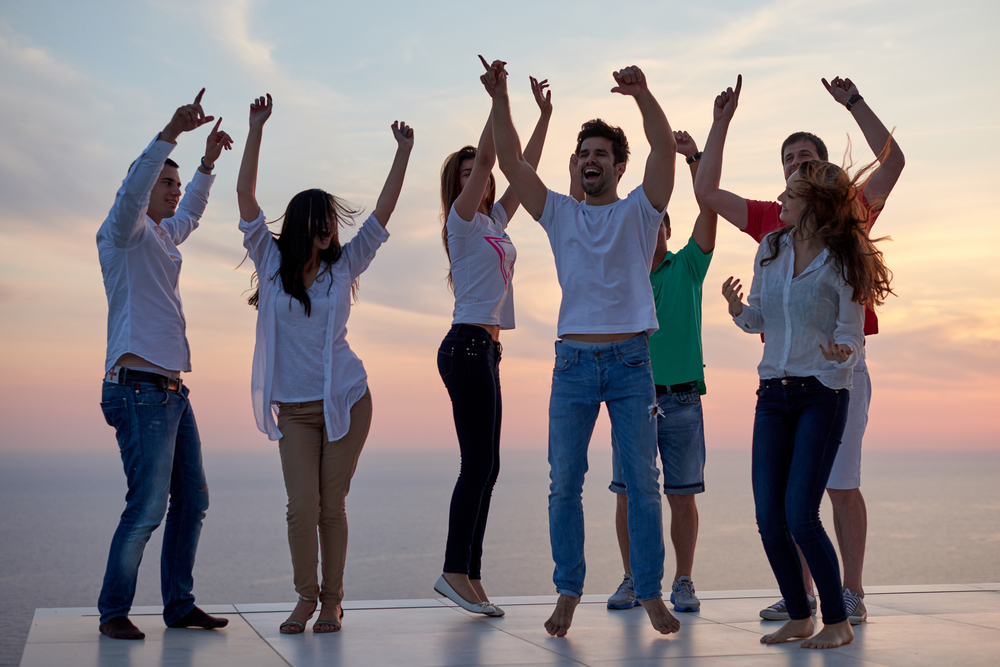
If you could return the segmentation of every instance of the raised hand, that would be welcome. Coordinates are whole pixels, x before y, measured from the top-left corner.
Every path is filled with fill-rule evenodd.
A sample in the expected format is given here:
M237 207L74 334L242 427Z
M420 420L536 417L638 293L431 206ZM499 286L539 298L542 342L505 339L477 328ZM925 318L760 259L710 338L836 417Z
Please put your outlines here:
M412 127L401 121L394 121L391 127L394 137L398 144L399 148L404 149L408 151L412 149L414 142L414 132Z
M250 107L249 121L250 127L258 126L262 126L270 116L273 110L273 102L270 93L255 99Z
M688 158L698 152L698 150L695 140L685 131L674 131L673 133L677 147L677 152Z
M739 279L734 279L731 275L724 283L722 287L722 293L729 305L729 311L732 316L737 317L742 313L743 307L742 298L743 296L741 283Z
M531 87L536 103L542 113L551 113L552 109L551 96L551 90L546 90L549 86L547 79L541 81L529 76Z
M221 116L208 136L206 142L206 148L203 163L206 169L211 169L214 165L215 161L219 158L223 150L231 150L233 145L233 138L225 132L219 129L222 121Z
M739 73L735 90L731 87L722 92L715 100L713 111L713 119L716 121L724 120L728 122L731 120L737 107L742 85L742 75Z
M613 76L617 85L611 89L611 93L619 93L625 95L637 96L648 89L645 77L641 69L636 66L630 66L615 72L614 71Z
M160 134L160 139L174 144L181 133L193 130L214 119L214 116L206 116L201 105L201 99L206 89L202 88L192 104L182 106L177 109L171 119Z
M849 345L841 346L828 340L828 348L820 344L821 352L825 359L839 363L844 363L854 351Z
M843 78L836 76L830 83L824 78L820 79L824 86L837 102L846 106L852 96L859 94L857 87L849 78Z
M506 93L506 81L507 73L504 66L508 63L504 61L496 60L491 64L487 64L482 55L479 55L480 60L486 70L485 74L481 75L480 79L491 99L498 90L498 86L502 86L502 92Z

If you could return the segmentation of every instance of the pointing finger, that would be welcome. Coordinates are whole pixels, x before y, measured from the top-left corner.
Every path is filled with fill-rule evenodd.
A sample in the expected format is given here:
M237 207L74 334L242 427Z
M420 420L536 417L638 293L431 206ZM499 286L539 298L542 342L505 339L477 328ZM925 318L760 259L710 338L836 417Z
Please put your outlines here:
M202 88L198 94L197 95L194 101L194 104L199 105L206 88Z

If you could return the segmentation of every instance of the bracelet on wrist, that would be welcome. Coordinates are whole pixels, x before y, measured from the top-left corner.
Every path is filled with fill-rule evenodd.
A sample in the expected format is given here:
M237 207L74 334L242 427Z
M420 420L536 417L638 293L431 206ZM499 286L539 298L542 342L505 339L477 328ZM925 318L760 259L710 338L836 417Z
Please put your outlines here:
M859 94L854 94L847 102L845 105L846 109L850 111L853 105L858 102L863 100L863 97Z
M686 158L686 163L690 165L702 158L703 152L699 151Z
M206 171L212 171L214 168L214 163L211 167L206 165L204 157L202 157L201 160L201 167Z

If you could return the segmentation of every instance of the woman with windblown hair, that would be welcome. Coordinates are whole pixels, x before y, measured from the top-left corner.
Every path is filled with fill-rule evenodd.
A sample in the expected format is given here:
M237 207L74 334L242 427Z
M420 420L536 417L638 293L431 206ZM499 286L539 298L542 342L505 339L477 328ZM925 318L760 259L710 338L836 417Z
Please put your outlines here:
M345 498L370 426L372 406L365 370L346 342L346 325L357 280L388 236L385 227L397 203L413 141L413 131L404 122L391 125L397 145L396 155L374 210L351 241L341 245L338 230L358 213L332 194L316 189L299 192L288 204L279 235L271 234L256 198L256 184L262 129L273 108L270 95L255 100L250 108L250 128L238 178L237 189L244 243L257 271L257 289L248 301L258 309L252 376L252 400L258 428L278 443L288 502L287 511L288 537L298 602L291 616L279 626L282 634L300 634L320 603L322 607L312 632L323 633L340 631L342 622L343 578L347 545ZM322 582L317 578L318 551L321 555Z
M807 161L791 174L780 197L782 228L763 239L755 260L752 286L744 306L739 280L727 279L722 289L735 323L747 333L764 333L764 354L758 369L760 380L753 435L752 478L758 528L769 561L787 605L790 619L783 627L760 640L769 644L804 638L803 648L834 648L854 639L844 605L837 555L819 520L819 507L845 426L853 371L863 344L864 305L880 306L891 291L891 274L867 233L869 212L858 202L859 180L873 165L862 169L852 180L842 168L823 161ZM800 547L814 578L822 604L823 629L813 637L814 626L795 546Z
M490 603L481 581L482 548L491 497L500 466L501 396L499 377L499 330L514 328L512 277L516 252L505 228L519 206L519 200L510 187L494 205L496 186L491 172L496 159L491 122L488 118L477 149L467 146L447 158L441 170L441 193L444 218L442 236L449 261L449 282L455 293L454 322L438 350L438 369L450 395L461 455L461 469L450 504L449 527L443 572L433 588L467 610L493 616L503 616L503 609ZM528 162L537 167L552 109L550 92L546 92L547 82L531 78L531 87L541 114L524 154Z

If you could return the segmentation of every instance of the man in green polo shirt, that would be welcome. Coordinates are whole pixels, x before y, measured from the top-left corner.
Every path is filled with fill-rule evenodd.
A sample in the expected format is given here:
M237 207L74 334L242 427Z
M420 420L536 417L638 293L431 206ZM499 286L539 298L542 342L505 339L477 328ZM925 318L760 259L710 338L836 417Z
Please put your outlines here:
M664 490L671 510L670 532L676 558L676 567L670 599L675 611L697 611L700 607L691 578L698 527L698 512L694 495L704 491L705 442L701 396L705 391L701 330L702 285L711 261L716 239L717 215L699 204L700 211L691 235L685 246L675 253L667 251L667 242L671 235L669 216L665 213L660 229L650 274L659 328L649 339L650 356L659 409L657 413L658 444L662 461ZM607 602L610 609L626 609L636 606L630 570L626 495L618 462L613 456L613 479L610 489L617 494L616 529L625 571L624 581ZM693 181L701 154L688 132L675 132L678 153L686 157Z

